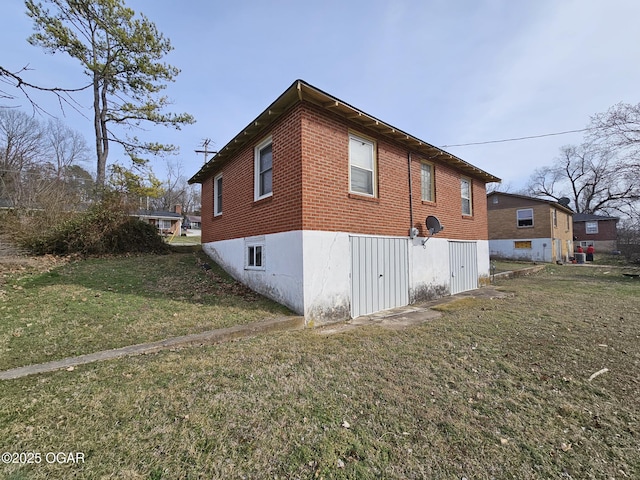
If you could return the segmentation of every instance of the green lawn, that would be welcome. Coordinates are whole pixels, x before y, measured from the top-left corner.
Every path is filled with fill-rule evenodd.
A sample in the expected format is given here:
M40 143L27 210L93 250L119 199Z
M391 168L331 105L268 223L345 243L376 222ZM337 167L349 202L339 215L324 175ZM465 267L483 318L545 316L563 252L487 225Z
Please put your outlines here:
M549 265L539 274L496 282L509 295L501 299L467 299L449 304L440 318L398 331L365 326L328 336L312 330L278 333L212 346L192 348L81 366L75 369L2 382L0 401L0 449L7 452L82 452L83 464L0 464L0 477L10 479L197 479L201 478L402 479L622 479L640 478L640 380L640 282L612 269ZM78 303L109 293L106 281L112 259L70 265L59 271L56 285L65 284ZM115 274L122 301L140 295L149 309L163 300L164 274L134 258L136 275ZM16 282L26 290L16 292L9 283L4 287L12 298L45 288L55 279L45 275ZM192 259L176 257L175 278L199 278ZM82 324L83 313L71 313L67 319ZM185 291L182 305L207 301L189 299Z
M510 271L518 270L534 266L535 264L531 262L511 261L505 260L492 260L490 265L495 266L495 270L490 273L500 273Z
M41 273L28 271L6 277L0 300L0 370L170 337L252 322L277 315L290 314L285 308L249 291L231 279L212 263L213 269L206 272L196 264L207 259L201 254L174 254L167 255L148 255L76 261Z
M201 236L176 236L172 238L167 236L166 241L171 245L197 245L201 243Z

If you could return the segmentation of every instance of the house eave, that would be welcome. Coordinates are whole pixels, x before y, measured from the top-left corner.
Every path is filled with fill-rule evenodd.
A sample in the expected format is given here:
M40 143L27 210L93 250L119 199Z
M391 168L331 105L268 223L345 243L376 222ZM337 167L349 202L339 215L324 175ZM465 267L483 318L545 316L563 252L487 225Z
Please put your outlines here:
M487 194L487 198L497 195L505 196L522 199L531 202L550 205L570 215L574 215L575 213L570 207L566 206L554 201L522 195L503 192L495 191Z
M232 156L249 142L259 133L299 102L306 101L339 115L356 124L385 136L403 145L412 152L420 153L429 159L447 164L474 178L482 179L485 183L500 182L501 179L480 169L452 154L432 145L386 123L360 110L301 80L297 80L264 111L229 142L192 177L187 182L191 184L203 182L226 160Z

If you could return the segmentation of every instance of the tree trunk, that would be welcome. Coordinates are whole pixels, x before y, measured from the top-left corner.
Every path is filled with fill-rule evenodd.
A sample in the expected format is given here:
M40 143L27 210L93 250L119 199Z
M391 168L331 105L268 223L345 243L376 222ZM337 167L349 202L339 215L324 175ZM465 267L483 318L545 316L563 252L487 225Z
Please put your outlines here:
M99 187L103 187L105 183L106 173L106 158L104 154L103 145L101 122L100 93L100 87L98 74L94 71L93 78L93 92L94 100L93 104L94 112L94 126L96 147L97 169L96 185Z

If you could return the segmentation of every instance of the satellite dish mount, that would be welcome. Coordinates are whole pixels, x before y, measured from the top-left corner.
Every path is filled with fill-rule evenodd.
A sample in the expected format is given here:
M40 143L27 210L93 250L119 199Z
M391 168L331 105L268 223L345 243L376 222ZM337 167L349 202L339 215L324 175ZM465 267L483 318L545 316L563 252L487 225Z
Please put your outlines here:
M444 229L444 226L442 225L437 217L431 215L426 218L425 222L426 228L429 233L429 237L422 241L423 247L430 238L438 233Z

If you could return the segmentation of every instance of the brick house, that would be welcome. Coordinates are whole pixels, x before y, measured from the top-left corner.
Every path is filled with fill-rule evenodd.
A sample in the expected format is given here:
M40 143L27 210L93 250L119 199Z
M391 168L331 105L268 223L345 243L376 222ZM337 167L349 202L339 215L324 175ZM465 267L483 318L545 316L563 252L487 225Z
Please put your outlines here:
M572 221L573 211L567 206L551 201L520 195L492 191L487 197L487 205L489 232L489 246L491 256L503 258L544 262L567 261L573 254L573 225Z
M450 154L377 119L298 79L252 122L239 133L188 181L202 184L202 244L205 252L238 280L306 317L308 322L339 320L478 287L489 275L489 264L485 184L499 179ZM425 225L426 216L436 216L447 229L431 236Z
M180 234L183 217L181 207L180 205L176 205L172 211L144 210L140 210L130 215L140 218L140 220L155 226L160 234L165 235L176 234Z
M605 216L592 214L581 214L573 214L573 222L575 245L585 247L593 245L596 252L612 252L618 250L617 239L617 227L618 217Z

